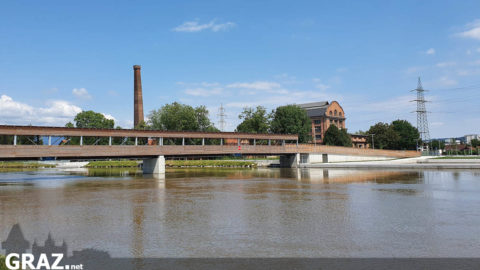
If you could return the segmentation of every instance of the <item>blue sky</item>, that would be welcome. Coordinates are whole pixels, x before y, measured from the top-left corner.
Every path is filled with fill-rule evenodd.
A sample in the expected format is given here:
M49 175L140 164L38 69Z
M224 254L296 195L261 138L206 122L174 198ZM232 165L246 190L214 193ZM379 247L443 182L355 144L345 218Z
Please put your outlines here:
M177 101L194 106L207 105L212 120L217 121L218 108L222 102L227 112L227 130L233 130L239 122L238 115L243 107L262 105L270 109L287 104L329 100L338 100L346 112L348 131L365 130L375 122L406 119L415 124L415 104L408 101L415 98L409 90L416 87L417 77L421 76L424 88L430 90L427 94L431 137L448 137L480 132L480 5L480 1L459 1L75 1L2 1L0 8L0 124L64 125L80 110L95 110L114 118L121 127L131 127L133 120L133 64L142 65L144 104L146 113L167 103Z

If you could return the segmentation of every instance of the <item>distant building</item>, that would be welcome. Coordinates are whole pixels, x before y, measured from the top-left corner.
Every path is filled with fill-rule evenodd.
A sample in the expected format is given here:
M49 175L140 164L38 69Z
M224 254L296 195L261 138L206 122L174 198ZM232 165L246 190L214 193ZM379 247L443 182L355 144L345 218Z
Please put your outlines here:
M346 120L344 111L337 101L333 101L330 103L327 101L318 102L301 104L296 104L305 110L306 110L308 116L312 122L312 126L311 135L314 141L319 144L323 143L324 136L326 131L332 124L337 126L340 129L345 129L345 120Z
M471 140L475 139L480 140L480 135L478 134L469 134L471 135L466 135L464 136L465 140L466 143L469 144L471 143Z
M352 147L357 148L369 148L369 144L367 142L368 135L354 134L350 134L350 135L352 142Z

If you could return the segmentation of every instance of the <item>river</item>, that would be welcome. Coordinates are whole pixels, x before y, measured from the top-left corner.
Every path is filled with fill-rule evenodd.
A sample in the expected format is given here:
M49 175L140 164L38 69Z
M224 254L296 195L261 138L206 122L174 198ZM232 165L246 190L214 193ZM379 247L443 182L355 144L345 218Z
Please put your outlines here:
M0 173L0 241L5 240L13 224L19 223L27 239L42 245L50 232L59 246L64 239L70 251L88 248L106 251L113 257L476 257L480 248L480 171L428 170L413 171L316 169L259 169L169 169L164 177L152 178L137 171L119 170L81 170L64 171L53 169L30 171L4 171Z

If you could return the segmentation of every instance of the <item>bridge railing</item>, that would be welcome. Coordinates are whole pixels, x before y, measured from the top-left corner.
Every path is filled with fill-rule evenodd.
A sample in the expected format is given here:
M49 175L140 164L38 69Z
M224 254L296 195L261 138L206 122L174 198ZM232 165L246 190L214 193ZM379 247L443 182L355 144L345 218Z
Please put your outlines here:
M284 145L290 142L298 143L298 136L285 134L260 134L228 132L196 132L141 130L121 129L93 129L54 127L24 126L14 126L0 125L0 144L21 145L19 144L37 145L137 145L205 145L235 145L239 146L244 145Z

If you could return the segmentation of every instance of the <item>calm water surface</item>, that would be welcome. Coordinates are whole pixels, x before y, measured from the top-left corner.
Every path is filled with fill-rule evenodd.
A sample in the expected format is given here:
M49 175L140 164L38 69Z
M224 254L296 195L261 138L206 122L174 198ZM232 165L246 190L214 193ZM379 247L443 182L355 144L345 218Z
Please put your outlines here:
M0 240L4 241L13 223L19 223L27 239L43 244L50 231L59 245L63 239L68 243L69 251L91 248L107 251L114 257L225 257L390 257L394 256L437 257L480 256L480 171L397 171L298 169L169 169L164 178L156 179L144 176L135 171L95 170L62 171L54 170L30 171L4 171L0 173Z

